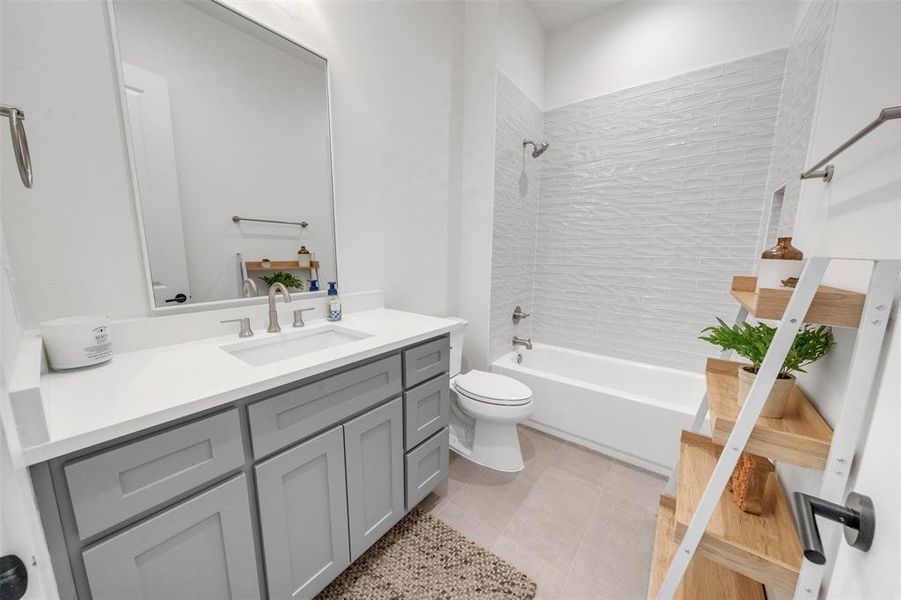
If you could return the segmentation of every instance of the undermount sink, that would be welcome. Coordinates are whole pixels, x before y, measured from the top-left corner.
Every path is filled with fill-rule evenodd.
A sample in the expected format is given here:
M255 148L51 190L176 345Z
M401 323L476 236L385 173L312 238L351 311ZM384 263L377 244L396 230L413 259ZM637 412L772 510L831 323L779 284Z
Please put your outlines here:
M296 333L285 333L269 338L238 343L220 347L225 351L248 364L255 366L260 366L343 345L371 337L370 334L339 326L331 325Z

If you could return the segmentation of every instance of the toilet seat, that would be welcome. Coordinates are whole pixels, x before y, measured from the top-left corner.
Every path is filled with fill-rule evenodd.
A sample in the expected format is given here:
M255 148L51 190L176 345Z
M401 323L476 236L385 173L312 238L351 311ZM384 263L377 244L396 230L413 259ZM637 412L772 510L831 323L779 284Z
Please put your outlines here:
M476 370L472 370L467 373L454 378L454 388L460 394L474 401L501 406L521 406L531 402L532 392L526 385L512 378L503 375Z

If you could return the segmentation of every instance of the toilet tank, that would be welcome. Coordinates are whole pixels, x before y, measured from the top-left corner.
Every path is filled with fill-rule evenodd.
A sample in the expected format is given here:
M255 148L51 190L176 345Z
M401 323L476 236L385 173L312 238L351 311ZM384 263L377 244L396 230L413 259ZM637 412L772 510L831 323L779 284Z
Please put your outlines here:
M452 378L460 373L462 368L462 357L465 329L468 324L467 320L456 318L451 319L457 321L457 325L450 331L450 370L449 375Z

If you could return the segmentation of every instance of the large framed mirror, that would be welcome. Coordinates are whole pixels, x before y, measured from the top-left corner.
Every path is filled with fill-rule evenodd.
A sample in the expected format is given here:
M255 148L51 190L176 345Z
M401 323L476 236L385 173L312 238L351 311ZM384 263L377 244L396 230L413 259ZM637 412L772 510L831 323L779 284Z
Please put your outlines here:
M280 280L293 293L315 293L337 278L327 59L212 0L129 1L109 0L112 37L119 68L124 127L127 133L151 304L156 310L267 295L269 286Z

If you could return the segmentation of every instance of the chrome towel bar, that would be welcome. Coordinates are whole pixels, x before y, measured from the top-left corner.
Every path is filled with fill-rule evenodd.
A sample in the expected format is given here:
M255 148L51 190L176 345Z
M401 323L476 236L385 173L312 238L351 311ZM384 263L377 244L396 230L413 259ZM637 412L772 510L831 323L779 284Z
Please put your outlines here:
M820 178L827 182L831 181L834 174L834 166L827 163L849 147L887 121L901 118L901 106L896 106L892 107L887 107L882 110L877 118L854 135L832 152L800 175L800 179L804 180L809 179ZM817 170L826 165L825 170L819 171Z
M243 221L289 225L299 226L305 229L309 224L305 221L295 222L287 221L264 219L247 218L235 215L231 218L234 223L239 223Z
M6 116L9 120L9 126L13 147L15 157L21 179L26 188L31 188L33 183L33 173L29 149L24 125L25 113L21 108L0 104L0 116Z

